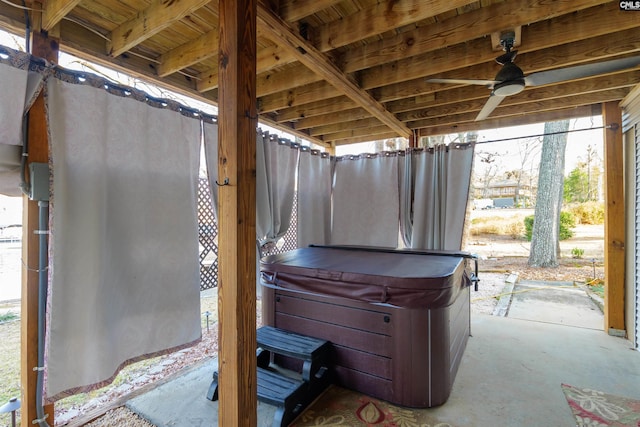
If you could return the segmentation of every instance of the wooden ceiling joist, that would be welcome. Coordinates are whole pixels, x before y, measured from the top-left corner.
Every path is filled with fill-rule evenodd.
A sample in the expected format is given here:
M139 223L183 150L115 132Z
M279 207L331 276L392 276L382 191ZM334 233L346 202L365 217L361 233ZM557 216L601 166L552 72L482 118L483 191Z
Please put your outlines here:
M109 54L115 57L118 56L132 48L166 28L176 21L180 20L193 11L207 4L211 0L186 0L176 1L154 0L147 8L138 13L135 17L121 25L112 31L109 46Z
M400 122L369 94L361 89L349 78L336 67L332 62L300 36L292 31L283 21L263 6L258 5L258 19L270 30L266 36L288 48L301 63L326 80L352 100L401 136L408 137L412 135L412 131Z
M75 7L79 4L81 0L49 0L43 3L42 28L45 32L51 30L56 25Z

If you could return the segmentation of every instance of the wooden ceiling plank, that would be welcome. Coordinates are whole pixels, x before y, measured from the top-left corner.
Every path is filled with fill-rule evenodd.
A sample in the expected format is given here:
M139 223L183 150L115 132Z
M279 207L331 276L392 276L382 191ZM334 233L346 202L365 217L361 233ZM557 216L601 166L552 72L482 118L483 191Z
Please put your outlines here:
M319 51L324 52L347 45L366 38L373 36L438 15L454 8L466 5L473 1L465 0L385 0L359 12L327 24L317 29L318 37L316 46Z
M147 8L141 11L132 19L124 23L112 31L108 48L110 55L116 57L168 27L173 23L183 18L192 12L207 4L211 0L186 0L176 1L154 0Z
M323 100L329 98L333 98L342 94L339 90L324 81L319 81L308 85L300 86L288 91L284 91L265 96L259 99L259 109L261 113L266 112L278 111L282 109L294 107Z
M520 47L516 62L524 70L521 61L531 52L546 48L544 55L553 55L554 49L563 48L569 51L569 56L573 56L573 49L585 49L583 41L587 39L602 46L613 45L614 41L607 41L610 33L628 29L633 39L633 32L637 33L638 20L629 18L629 13L604 13L610 6L604 5L593 10L587 10L547 22L522 28L522 38L527 41ZM449 71L453 68L463 68L486 62L487 73L480 75L465 74L467 78L493 78L500 68L493 61L497 54L483 45L483 40L475 40L463 45L457 45L378 66L372 67L360 73L361 80L360 84L363 89L368 90L423 77L435 75ZM386 91L381 90L379 99L385 102L394 94L394 87ZM623 36L615 38L617 43L624 45ZM569 43L582 43L568 47Z
M423 26L411 31L404 32L396 36L354 48L346 52L341 62L341 67L345 72L350 73L375 66L465 42L510 28L525 25L531 25L536 22L600 4L605 0L561 1L549 2L545 0L523 0L516 2L504 2L485 7L430 25ZM490 50L490 42L486 40L486 50ZM529 43L528 39L523 36L524 44Z
M389 132L388 127L384 126L374 126L366 128L349 129L334 133L328 134L323 136L323 141L337 141L343 139L349 139L358 137L373 136L377 134L385 134Z
M566 119L572 119L591 116L600 114L600 106L597 104L575 107L571 107L563 109L551 111L536 112L517 116L497 118L490 118L482 121L421 128L418 131L418 135L422 137L440 135L453 133L495 129L514 126L526 125L536 123L541 123Z
M256 66L258 73L266 72L276 67L295 62L296 58L290 51L277 45L273 45L264 49L260 49L257 53Z
M621 87L631 86L640 81L640 71L632 71L606 75L602 75L587 79L555 85L544 86L523 92L517 96L518 98L536 93L541 94L547 92L542 98L549 99L556 97L562 97L579 93L586 93L600 90L604 87L611 89ZM388 110L396 114L424 108L431 108L476 99L486 99L491 92L487 89L482 87L470 85L436 93L434 99L418 102L413 98L396 101L387 104ZM508 102L515 97L511 97L502 102Z
M634 87L640 79L640 70L632 72L603 76L560 84L537 88L532 88L513 96L508 97L499 105L503 107L514 106L527 103L558 99L562 99L566 97L601 92L604 88L608 90ZM479 111L489 97L489 91L486 91L485 96L474 100L467 99L463 102L450 103L418 109L396 115L400 120L405 121L419 120L424 118L448 116L454 114Z
M313 128L309 129L309 134L313 136L319 136L326 135L352 129L357 129L361 128L374 127L379 125L380 123L377 119L373 118L365 118L367 119L362 119L350 121L346 121L339 123L327 125L320 126Z
M339 97L327 99L310 104L306 104L298 107L295 107L280 111L276 116L278 122L285 122L296 121L300 119L316 116L339 111L352 109L357 106L353 101L344 95L337 96Z
M258 18L270 32L265 35L277 43L280 43L292 52L300 62L314 72L322 77L356 103L376 117L383 123L403 137L409 137L413 132L400 122L370 95L359 87L318 50L308 44L302 37L295 33L278 17L273 14L263 5L258 6Z
M388 132L383 134L369 135L351 138L344 139L336 141L326 141L334 146L346 145L365 142L370 142L389 139L397 137L397 135L391 132Z
M626 94L630 91L630 88L617 88L619 89L605 90L594 93L582 94L556 99L535 101L519 104L516 109L509 105L505 106L501 105L492 112L491 118L495 118L509 116L515 116L523 114L532 113L548 110L553 110L612 101L623 99ZM451 125L474 121L478 111L471 111L457 114L413 121L408 123L412 129L434 126Z
M217 29L206 33L199 37L167 52L163 54L159 57L158 76L163 77L181 70L206 59L218 55L219 31Z
M42 19L42 29L45 31L49 31L62 20L65 16L71 12L71 10L79 4L81 0L47 0L44 4Z
M323 10L329 8L342 1L343 0L316 0L312 1L306 0L285 0L280 2L279 14L285 22L291 22L298 21L306 17Z
M334 112L319 116L305 118L297 120L294 124L295 129L302 130L324 125L339 123L346 121L352 121L361 119L370 118L371 116L368 112L360 107L337 112Z

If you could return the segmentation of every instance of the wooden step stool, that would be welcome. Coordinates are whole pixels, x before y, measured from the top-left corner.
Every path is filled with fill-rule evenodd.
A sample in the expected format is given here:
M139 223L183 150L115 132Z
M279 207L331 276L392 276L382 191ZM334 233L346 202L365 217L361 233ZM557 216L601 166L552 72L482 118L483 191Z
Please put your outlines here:
M258 378L257 391L258 400L278 407L274 416L274 426L286 426L325 390L331 382L329 366L329 360L330 342L298 334L268 326L264 326L257 330L257 374ZM299 379L287 374L287 371L272 363L275 354L302 361L302 367ZM218 371L213 373L213 380L206 395L208 399L214 401L218 399Z

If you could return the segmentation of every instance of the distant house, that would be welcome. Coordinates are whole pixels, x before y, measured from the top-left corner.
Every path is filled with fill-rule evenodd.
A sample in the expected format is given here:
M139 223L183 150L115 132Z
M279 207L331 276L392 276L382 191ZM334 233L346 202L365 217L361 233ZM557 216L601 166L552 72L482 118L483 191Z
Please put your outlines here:
M498 207L531 206L535 198L537 187L535 184L527 182L530 180L524 178L518 187L518 181L512 179L502 180L491 182L486 186L481 182L476 182L474 186L474 198L481 199L489 199L493 200L493 206Z

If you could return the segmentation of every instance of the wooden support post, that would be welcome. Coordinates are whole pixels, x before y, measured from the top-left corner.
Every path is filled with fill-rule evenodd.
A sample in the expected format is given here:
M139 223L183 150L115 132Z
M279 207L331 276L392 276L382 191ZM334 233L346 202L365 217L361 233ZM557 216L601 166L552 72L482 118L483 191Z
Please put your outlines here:
M605 283L605 331L625 330L625 230L623 154L622 115L618 102L608 102L603 105L602 114L605 127L604 135L605 185Z
M256 319L256 137L257 118L256 97L256 21L257 5L256 0L220 0L219 39L219 164L218 183L227 183L219 188L219 344L219 381L220 393L218 426L257 426Z
M38 202L29 200L25 195L23 199L23 223L22 256L23 260L21 306L21 386L22 390L21 407L21 426L25 427L32 426L32 421L38 418L36 408L36 382L37 373L32 369L38 366L38 275L39 236L35 232L38 228ZM36 100L29 112L28 141L28 163L37 162L48 163L48 136L46 122L44 99L42 93ZM58 40L36 31L32 36L32 54L54 63L58 62ZM50 425L54 426L54 404L45 405L45 413L49 415L46 420Z

